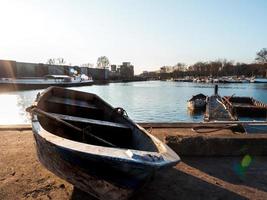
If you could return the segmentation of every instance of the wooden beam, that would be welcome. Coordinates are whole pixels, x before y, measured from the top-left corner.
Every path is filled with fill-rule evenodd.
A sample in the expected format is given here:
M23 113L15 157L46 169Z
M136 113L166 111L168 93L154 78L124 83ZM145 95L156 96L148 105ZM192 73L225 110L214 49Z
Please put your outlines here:
M30 111L32 112L46 117L56 121L65 125L77 131L82 133L83 134L84 134L84 130L65 121L53 115L42 110L37 108L34 108ZM115 147L117 146L113 144L89 132L86 132L86 136L87 135L111 147Z
M87 123L97 125L103 126L107 126L117 128L130 129L129 127L123 124L119 123L112 122L99 120L92 119L79 117L66 115L55 113L48 113L63 120L77 122Z
M46 101L50 103L54 103L63 104L67 105L80 107L94 109L100 109L94 105L89 103L86 101L72 99L68 98L64 98L53 96L49 98Z

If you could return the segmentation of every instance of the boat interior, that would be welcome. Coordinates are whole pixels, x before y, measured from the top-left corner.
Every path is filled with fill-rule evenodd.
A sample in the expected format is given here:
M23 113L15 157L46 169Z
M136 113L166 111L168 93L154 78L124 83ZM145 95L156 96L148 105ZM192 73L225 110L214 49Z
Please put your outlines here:
M93 94L69 90L58 87L51 87L44 93L42 95L37 104L37 108L46 113L37 113L38 120L43 128L53 134L72 140L84 143L102 146L150 151L153 152L158 151L157 147L148 135L141 130L126 117L123 117L125 111L121 108L117 109L113 108L99 97Z
M229 100L232 104L239 104L237 103L242 104L253 105L254 103L252 98L248 97L230 97Z

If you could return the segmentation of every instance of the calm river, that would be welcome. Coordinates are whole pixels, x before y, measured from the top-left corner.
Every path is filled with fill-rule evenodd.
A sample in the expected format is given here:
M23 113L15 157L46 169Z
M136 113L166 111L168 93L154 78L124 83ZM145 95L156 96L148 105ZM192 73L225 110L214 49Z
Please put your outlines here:
M189 121L201 121L204 117L200 114L192 116L187 110L187 100L193 95L200 93L211 95L214 91L214 84L198 83L169 82L163 81L149 81L147 82L115 83L113 83L106 85L96 85L83 87L71 88L73 89L97 94L115 107L123 107L131 118L137 122L166 122ZM24 91L4 93L0 93L0 102L1 106L0 113L0 124L13 124L30 123L29 116L25 111L25 108L31 105L35 98L37 93L43 90L32 90L30 91ZM219 84L219 94L222 95L251 96L263 102L267 103L267 84L248 84Z

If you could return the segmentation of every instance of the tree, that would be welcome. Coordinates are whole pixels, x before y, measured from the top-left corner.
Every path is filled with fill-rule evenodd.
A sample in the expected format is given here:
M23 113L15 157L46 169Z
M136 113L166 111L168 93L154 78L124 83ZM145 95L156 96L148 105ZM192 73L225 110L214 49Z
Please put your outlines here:
M47 64L51 65L55 65L55 59L54 58L50 58L49 60L48 58Z
M255 60L259 63L263 64L266 63L267 63L267 48L264 48L262 49L258 52L257 52Z
M90 63L86 63L81 65L83 67L93 68L94 66L94 64Z
M60 65L65 65L66 63L65 59L63 58L57 58L57 64Z
M200 76L206 75L205 74L205 73L207 70L207 63L203 62L198 62L196 63L192 66L193 70L195 73L195 75Z
M221 59L223 60L220 60L221 64L220 71L220 75L224 75L226 76L233 75L237 75L235 71L236 71L236 67L234 65L234 61L229 61L225 59Z
M215 60L217 61L211 61L209 62L208 73L209 75L217 77L220 70L220 68L221 70L223 65L222 62L219 60Z
M100 68L107 68L108 67L110 63L108 58L106 56L102 56L98 58L97 61L97 67Z
M178 62L174 67L173 67L175 71L186 71L186 64Z
M65 59L60 57L61 58L52 58L48 59L47 64L52 65L65 65L66 63Z

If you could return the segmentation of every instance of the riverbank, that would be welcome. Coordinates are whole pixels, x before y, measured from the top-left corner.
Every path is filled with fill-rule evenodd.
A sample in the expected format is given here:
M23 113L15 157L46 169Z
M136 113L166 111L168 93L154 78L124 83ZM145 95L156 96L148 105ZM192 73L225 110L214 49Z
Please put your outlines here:
M139 82L148 81L150 80L139 78L135 78L131 79L127 79L111 80L95 80L94 83L96 85L100 85L112 83L122 83L135 82Z
M267 197L267 162L267 157L251 156L251 163L245 162L248 167L243 167L244 156L230 156L226 157L210 156L181 156L182 162L178 164L173 168L157 173L153 181L134 197L134 199L154 199L158 200L163 199L197 199L266 199ZM0 199L54 199L58 200L65 199L94 199L85 193L78 190L68 183L57 177L44 168L37 159L30 125L24 126L0 126L0 134L1 138L0 143ZM173 128L153 127L152 133L161 139L168 142L173 141L168 137L175 137L179 136L188 137L196 137L200 135L210 137L212 133L197 133L190 128ZM225 129L212 135L218 138L233 134L239 136L238 132L234 132Z

